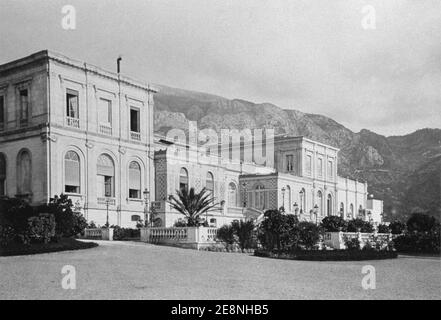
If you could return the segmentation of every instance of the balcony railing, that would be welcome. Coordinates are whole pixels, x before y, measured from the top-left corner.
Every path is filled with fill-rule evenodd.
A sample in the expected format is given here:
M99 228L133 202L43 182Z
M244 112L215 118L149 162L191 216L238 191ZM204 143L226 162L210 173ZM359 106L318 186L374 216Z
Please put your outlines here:
M114 205L116 204L116 200L115 198L103 197L98 197L97 199L97 203L100 204L105 204L105 206L108 202L109 205Z
M141 139L141 134L139 132L135 132L131 131L130 134L131 139L134 140L140 141Z
M66 117L66 122L68 126L76 128L80 128L80 123L79 118Z
M99 132L102 134L108 135L112 135L112 127L111 127L107 125L100 124L99 127Z

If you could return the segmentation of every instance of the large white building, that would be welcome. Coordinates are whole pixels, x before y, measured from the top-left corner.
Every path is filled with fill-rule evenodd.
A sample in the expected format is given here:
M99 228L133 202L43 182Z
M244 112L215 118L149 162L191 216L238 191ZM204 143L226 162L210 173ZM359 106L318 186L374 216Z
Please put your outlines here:
M172 210L166 200L181 187L208 188L220 204L219 209L208 213L204 218L212 225L217 226L252 215L256 217L266 210L284 207L287 213L297 214L301 219L316 221L328 215L339 215L348 219L370 211L370 218L378 222L381 218L382 202L377 200L367 200L367 184L337 176L339 149L301 137L277 137L274 142L274 162L263 166L244 161L243 156L249 149L242 152L242 158L208 155L200 152L200 148L190 143L181 143L153 134L153 96L156 91L149 85L49 51L42 51L32 55L0 66L0 196L21 197L33 204L48 202L53 195L67 194L88 220L104 226L108 218L110 224L134 227L139 219L143 219L146 213L145 196L159 217L158 224L171 227L181 216Z
M63 193L69 195L77 206L81 207L86 218L102 225L106 223L107 211L110 224L133 225L132 221L143 215L144 205L142 191L146 188L154 192L153 149L153 89L148 85L101 69L92 65L74 60L53 52L42 51L32 55L0 66L0 195L22 197L34 204L46 202L53 196Z

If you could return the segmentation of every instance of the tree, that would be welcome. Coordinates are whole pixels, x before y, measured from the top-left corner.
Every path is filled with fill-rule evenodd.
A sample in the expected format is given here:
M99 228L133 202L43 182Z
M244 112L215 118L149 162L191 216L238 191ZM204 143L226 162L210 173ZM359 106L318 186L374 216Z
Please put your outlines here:
M299 236L299 244L304 246L305 248L310 250L315 248L320 239L320 228L315 223L303 221L298 224Z
M232 226L233 229L236 236L237 236L239 245L242 251L245 249L252 247L252 243L254 230L255 227L253 221L233 221Z
M262 244L267 250L272 250L275 246L279 250L281 250L281 243L280 239L284 232L284 225L285 221L284 216L279 210L267 210L264 214L264 219L261 223L259 229L259 239Z
M373 225L369 222L359 218L355 218L357 219L353 219L348 222L348 226L347 231L350 232L357 232L359 231L365 233L371 233L375 230L374 229Z
M401 234L405 231L406 225L402 222L398 220L395 220L389 224L389 228L390 228L392 234Z
M341 231L345 232L347 230L348 224L344 219L339 216L327 216L322 220L321 225L322 229L327 232L337 232Z
M217 236L217 238L224 242L227 248L229 246L234 244L236 240L235 237L235 231L232 225L223 225L222 227L218 229Z
M59 196L55 195L54 198L51 198L49 203L41 206L38 208L38 212L45 213L49 213L54 215L56 224L56 232L57 236L62 237L71 237L76 235L82 233L87 226L87 222L83 215L79 212L73 210L72 200L67 197L69 196L62 194Z
M379 226L378 224L378 233L390 233L390 229L388 225L384 224L380 224Z
M187 191L187 187L176 191L177 197L170 195L169 200L170 206L177 211L182 214L185 218L188 226L199 226L203 224L201 216L205 213L213 210L217 210L218 203L214 203L214 199L209 191L204 187L198 194L193 187L188 190Z
M288 251L297 248L298 244L299 233L297 229L298 219L295 215L283 214L278 210L269 210L264 213L265 217L258 229L258 237L260 242L266 250L272 250L275 248L280 251Z
M407 224L407 230L410 232L429 232L434 229L437 224L437 223L436 219L432 216L427 215L422 213L414 213L408 220L406 224Z

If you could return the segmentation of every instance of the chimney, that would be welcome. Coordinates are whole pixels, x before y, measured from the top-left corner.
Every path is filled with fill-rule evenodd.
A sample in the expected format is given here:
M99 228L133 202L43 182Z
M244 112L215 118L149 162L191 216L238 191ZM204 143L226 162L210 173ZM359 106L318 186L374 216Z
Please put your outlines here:
M117 60L117 73L120 74L120 62L122 59L122 58L120 55Z

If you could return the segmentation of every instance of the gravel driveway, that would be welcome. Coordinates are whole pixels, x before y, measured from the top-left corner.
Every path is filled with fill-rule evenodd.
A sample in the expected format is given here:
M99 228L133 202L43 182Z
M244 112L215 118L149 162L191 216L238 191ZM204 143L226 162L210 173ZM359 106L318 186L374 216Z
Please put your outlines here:
M441 259L432 257L419 257L401 256L397 259L389 260L350 262L315 262L279 260L255 257L246 254L199 251L146 244L137 242L99 242L99 247L85 250L13 257L0 257L0 299L439 299L441 295ZM61 285L64 275L60 272L65 265L75 266L76 278L76 290L64 290ZM371 265L375 267L376 289L367 290L363 289L361 283L364 276L361 271L364 265Z

